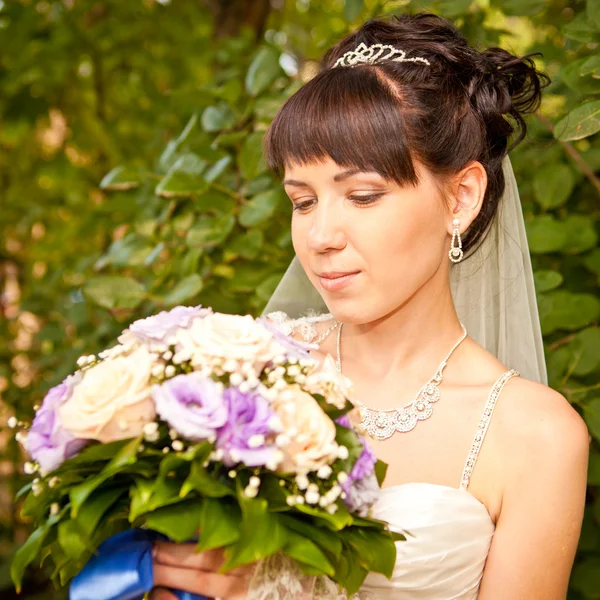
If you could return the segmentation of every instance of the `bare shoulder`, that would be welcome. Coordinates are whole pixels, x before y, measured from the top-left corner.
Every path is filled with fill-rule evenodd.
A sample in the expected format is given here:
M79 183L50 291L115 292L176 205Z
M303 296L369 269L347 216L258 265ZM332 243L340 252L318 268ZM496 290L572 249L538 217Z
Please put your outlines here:
M572 469L580 469L587 465L590 439L587 427L583 419L565 397L548 386L519 377L514 377L506 386L496 408L497 413L494 418L497 423L498 441L501 445L503 456L508 459L507 464L512 466L510 475L519 478L527 475L528 470L542 471L546 469L557 474L562 471L566 473Z

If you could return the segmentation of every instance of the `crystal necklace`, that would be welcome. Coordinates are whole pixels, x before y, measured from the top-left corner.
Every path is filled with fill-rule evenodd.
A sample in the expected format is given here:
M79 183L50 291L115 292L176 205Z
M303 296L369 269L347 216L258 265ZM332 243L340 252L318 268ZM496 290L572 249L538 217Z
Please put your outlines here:
M454 351L467 336L466 327L461 323L463 333L461 337L454 345L439 365L433 377L420 388L413 400L401 407L383 410L372 409L357 401L361 418L359 427L363 429L372 437L379 440L384 440L390 437L396 432L409 432L416 426L418 421L427 419L432 415L433 409L432 404L440 400L440 393L439 386L442 381L442 373L450 357ZM336 349L336 369L341 375L341 340L342 322L338 330Z

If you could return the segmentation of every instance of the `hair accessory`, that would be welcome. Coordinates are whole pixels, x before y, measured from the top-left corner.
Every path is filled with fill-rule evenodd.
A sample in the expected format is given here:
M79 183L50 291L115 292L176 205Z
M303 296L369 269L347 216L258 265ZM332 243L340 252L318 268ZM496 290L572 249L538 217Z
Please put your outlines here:
M459 227L460 223L459 219L453 219L453 232L451 244L451 248L449 252L449 256L450 260L454 263L458 263L463 259L464 253L462 249L462 242Z
M340 66L352 67L358 64L377 64L385 61L406 62L420 62L429 66L431 64L427 59L420 57L406 58L405 51L398 49L391 45L375 44L367 47L365 43L361 43L352 51L348 51L335 62L334 68Z

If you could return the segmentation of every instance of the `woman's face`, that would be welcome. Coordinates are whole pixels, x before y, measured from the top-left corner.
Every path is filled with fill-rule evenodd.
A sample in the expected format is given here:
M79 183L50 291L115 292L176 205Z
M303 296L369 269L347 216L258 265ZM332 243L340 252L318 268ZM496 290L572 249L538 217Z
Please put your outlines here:
M283 185L293 204L292 237L295 251L307 275L322 296L329 309L338 320L358 324L371 322L384 317L405 303L434 276L447 278L449 241L448 230L452 217L431 174L420 165L416 165L420 183L416 186L401 186L385 179L375 172L362 172L345 169L329 158L325 162L291 166L286 169Z

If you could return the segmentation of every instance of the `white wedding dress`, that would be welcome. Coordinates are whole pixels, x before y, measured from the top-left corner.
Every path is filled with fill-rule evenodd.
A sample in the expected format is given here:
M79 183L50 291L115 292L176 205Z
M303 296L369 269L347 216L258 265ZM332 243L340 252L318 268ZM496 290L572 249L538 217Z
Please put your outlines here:
M512 369L501 376L491 390L470 450L459 486L455 488L431 483L408 483L384 488L372 511L372 517L388 522L391 530L405 534L407 539L396 543L397 558L392 579L373 573L368 575L359 593L360 598L379 600L471 600L476 598L495 527L485 505L468 491L470 477L486 433L496 401L505 383L518 373ZM331 319L331 314L290 320L282 311L268 315L287 334L300 334L307 343L316 338L315 322Z

